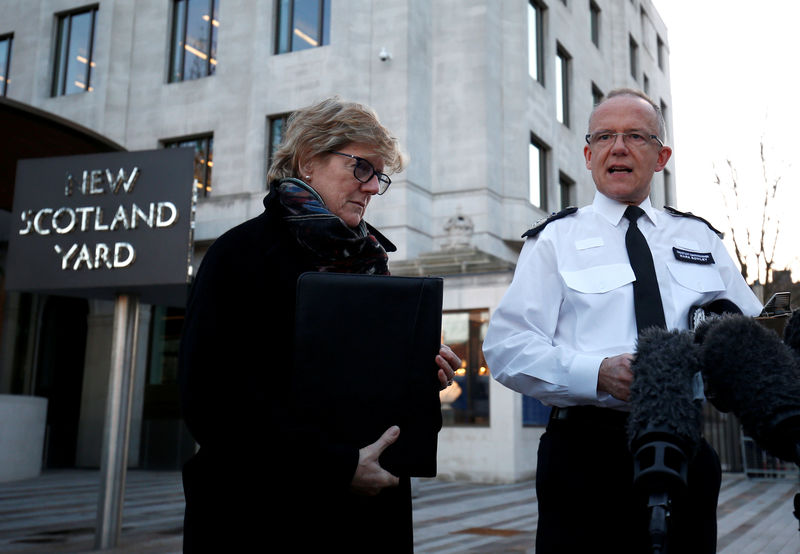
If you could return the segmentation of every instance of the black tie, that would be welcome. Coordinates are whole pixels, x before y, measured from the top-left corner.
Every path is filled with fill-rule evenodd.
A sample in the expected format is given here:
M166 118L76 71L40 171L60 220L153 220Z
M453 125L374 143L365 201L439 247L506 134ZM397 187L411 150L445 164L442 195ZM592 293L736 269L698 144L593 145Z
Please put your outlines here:
M645 212L637 206L628 206L624 215L630 222L625 238L629 259L636 278L633 284L635 313L637 326L639 334L645 329L654 326L666 328L662 302L655 271L652 255L645 238L639 229L636 222L639 217Z

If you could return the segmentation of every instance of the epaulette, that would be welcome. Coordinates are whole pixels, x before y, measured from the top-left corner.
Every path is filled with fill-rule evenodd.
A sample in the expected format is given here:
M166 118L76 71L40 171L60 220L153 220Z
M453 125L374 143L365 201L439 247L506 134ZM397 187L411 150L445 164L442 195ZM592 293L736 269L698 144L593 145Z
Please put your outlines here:
M664 205L664 208L666 212L673 216L678 217L686 217L694 219L702 222L706 224L712 231L718 235L720 239L724 239L724 234L711 225L708 221L703 218L693 214L690 212L682 212L672 207Z
M522 238L530 237L529 238L535 237L551 222L573 214L578 211L578 207L570 206L559 212L553 213L549 216L540 220L530 229L523 234Z

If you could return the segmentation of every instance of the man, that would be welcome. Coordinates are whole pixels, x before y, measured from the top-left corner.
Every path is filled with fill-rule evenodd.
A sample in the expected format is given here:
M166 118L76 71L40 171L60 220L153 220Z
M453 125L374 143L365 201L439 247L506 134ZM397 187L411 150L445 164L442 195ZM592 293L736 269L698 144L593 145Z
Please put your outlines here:
M635 303L650 302L638 326L658 325L671 329L687 329L689 308L722 299L735 303L745 315L757 315L762 307L741 276L714 230L704 220L672 210L657 211L648 200L653 173L663 170L673 150L664 144L664 124L658 107L645 94L628 88L612 91L591 113L584 157L598 191L591 206L565 210L527 232L512 284L492 317L483 349L493 377L504 385L553 406L550 421L540 443L536 482L539 516L536 544L537 554L575 552L649 552L648 515L633 494L633 465L627 442L626 424L634 354L638 333ZM670 542L672 552L716 552L716 508L721 476L719 458L705 441L688 468L689 501L672 511ZM648 280L626 248L626 233L635 223L651 252L652 289L642 291Z

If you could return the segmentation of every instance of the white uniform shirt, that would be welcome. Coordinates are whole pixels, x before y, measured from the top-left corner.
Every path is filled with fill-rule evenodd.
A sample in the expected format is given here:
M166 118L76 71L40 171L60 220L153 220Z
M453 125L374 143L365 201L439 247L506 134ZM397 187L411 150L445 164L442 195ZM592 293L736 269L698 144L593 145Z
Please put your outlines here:
M627 403L597 391L599 366L605 357L634 352L637 337L632 283L635 279L624 245L629 221L623 217L626 205L610 199L598 192L592 205L548 224L537 237L527 239L522 249L511 285L492 316L483 345L484 353L492 376L505 386L555 406L588 405L628 409ZM688 330L688 313L691 307L722 298L732 300L746 315L757 316L762 307L734 264L718 236L703 222L687 217L675 216L653 208L648 197L640 206L646 212L637 222L652 251L667 326L671 329ZM707 260L710 253L714 263L696 263Z

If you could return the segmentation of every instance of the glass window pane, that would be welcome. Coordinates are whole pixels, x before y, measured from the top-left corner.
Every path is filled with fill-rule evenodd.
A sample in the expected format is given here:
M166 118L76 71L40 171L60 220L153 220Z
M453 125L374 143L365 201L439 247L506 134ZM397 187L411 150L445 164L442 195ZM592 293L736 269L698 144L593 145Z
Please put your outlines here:
M210 46L209 42L211 22L211 16L209 12L209 4L207 0L189 0L186 19L186 29L184 49L184 79L194 79L206 76L208 72Z
M556 74L556 92L555 90L556 97L556 113L558 121L565 124L566 122L564 106L564 91L565 69L565 61L561 55L557 55L555 64Z
M211 31L209 51L210 58L209 59L208 74L211 75L215 73L217 62L217 40L219 25L219 6L217 0L211 0L211 11L212 13L210 31Z
M529 188L529 200L533 205L541 208L542 186L540 179L541 175L542 153L539 147L532 143L529 147L529 177L530 181Z
M213 166L213 137L198 137L200 138L184 140L164 142L164 148L189 147L194 148L195 152L194 157L194 177L197 182L198 195L202 197L207 196L211 190L211 174Z
M0 37L0 95L5 96L7 92L7 87L9 82L10 64L13 39L11 35Z
M331 10L331 0L324 0L323 11L323 17L322 44L325 45L330 44L330 32Z
M291 11L291 0L281 0L278 6L277 54L288 53L290 45L290 35L289 31L291 27L290 23Z
M68 53L64 94L89 91L89 74L92 14L88 12L72 16L68 47Z
M184 34L186 22L186 5L188 0L176 0L174 4L172 36L172 47L170 62L170 71L169 82L175 82L183 80Z
M319 0L294 0L294 22L292 34L292 50L296 51L315 47L321 45L320 29L320 5Z
M457 370L453 385L441 392L444 424L472 424L485 425L489 423L489 385L490 375L482 351L482 346L489 320L488 310L471 310L443 314L442 329L442 341L449 345L462 361L462 367Z
M537 25L538 9L529 3L528 6L528 51L529 73L534 79L538 79L539 74L538 59L538 46L539 42Z

